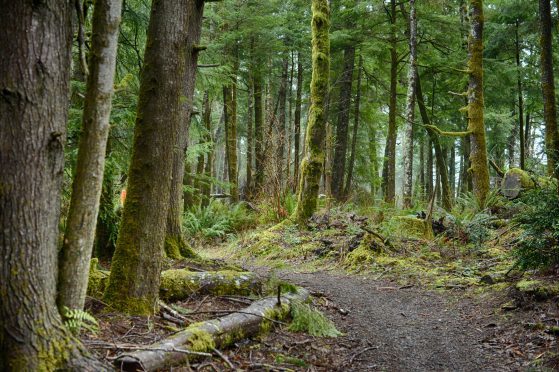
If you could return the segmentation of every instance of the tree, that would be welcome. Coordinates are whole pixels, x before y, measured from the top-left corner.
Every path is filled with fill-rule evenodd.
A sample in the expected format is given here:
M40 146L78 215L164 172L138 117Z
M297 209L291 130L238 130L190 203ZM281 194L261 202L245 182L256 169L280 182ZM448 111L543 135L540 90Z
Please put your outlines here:
M417 70L417 53L416 49L417 29L417 22L415 6L415 0L410 0L409 29L409 48L410 52L408 72L408 87L406 103L406 127L404 147L404 175L403 198L403 204L404 208L410 208L412 204L413 178L413 151L414 143L413 138L414 130L416 90Z
M559 179L559 172L558 168L559 162L559 137L557 123L553 66L552 43L552 28L550 0L539 0L540 28L541 28L540 47L541 78L544 107L545 133L545 142L547 158L547 169L548 175L552 175Z
M93 16L92 45L83 118L83 133L80 140L76 173L73 183L73 189L59 266L58 289L58 308L82 309L85 302L89 269L103 180L107 139L109 132L109 121L115 69L117 44L121 10L121 0L98 0L95 4Z
M296 98L295 102L294 125L294 185L298 185L299 173L300 147L301 114L302 98L303 72L303 67L301 59L301 53L297 51L297 79Z
M186 41L187 0L164 1L155 0L152 4L141 82L132 156L129 172L127 194L120 231L112 264L109 282L104 299L115 309L129 314L153 315L157 308L161 265L173 172L173 154L179 146L179 131L183 128L181 116L184 112L183 93L187 74L185 62Z
M350 157L348 165L348 169L346 182L344 192L344 199L348 196L351 191L351 187L355 162L356 152L356 148L359 125L360 108L361 94L361 85L363 65L363 59L361 54L359 57L358 75L357 78L357 91L355 96L354 109L355 109L354 116L354 124L353 128L351 150Z
M56 306L57 248L61 190L64 160L63 151L66 133L72 33L72 8L70 2L50 0L41 2L0 1L0 22L4 25L0 37L0 140L0 163L2 167L0 174L0 252L2 259L0 271L0 369L4 371L69 370L96 371L109 369L89 355L78 339L74 338L64 326Z
M312 0L311 6L312 12L311 28L312 32L312 68L311 91L311 101L309 121L307 127L305 154L300 167L300 181L298 191L298 202L296 212L296 218L299 225L304 226L315 211L318 194L321 171L324 161L324 145L326 121L325 116L325 103L329 87L330 51L329 28L330 22L328 0Z
M186 30L183 36L184 49L178 57L184 65L185 73L180 99L181 108L180 117L180 127L178 131L178 146L173 149L173 166L169 205L166 227L165 251L170 258L179 258L183 255L191 258L194 254L185 241L182 232L182 216L184 211L183 192L183 184L185 165L185 155L191 116L193 115L193 98L195 87L195 79L199 52L204 49L198 45L200 39L204 4L204 0L187 0L186 5Z
M487 155L484 119L483 76L483 0L470 0L470 33L468 41L469 59L468 66L469 78L468 101L468 131L470 134L470 156L473 190L480 207L484 207L487 195L489 192L489 175Z

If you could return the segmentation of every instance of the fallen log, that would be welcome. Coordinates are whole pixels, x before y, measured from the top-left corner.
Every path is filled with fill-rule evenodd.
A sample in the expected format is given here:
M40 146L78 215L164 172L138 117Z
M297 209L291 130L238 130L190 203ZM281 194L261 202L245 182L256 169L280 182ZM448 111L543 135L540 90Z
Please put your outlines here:
M165 300L169 300L173 301L186 299L193 294L230 295L247 295L255 293L261 293L262 284L257 275L251 272L238 272L229 270L210 272L194 272L184 269L162 271L161 275L160 292L160 297Z
M229 295L244 295L257 294L261 293L262 284L257 275L251 272L239 272L231 270L200 272L194 272L187 269L177 269L175 270L166 270L161 273L160 296L162 300L183 300L194 294ZM88 295L98 298L101 298L109 280L110 271L98 270L96 259L92 259L88 285Z
M306 289L298 288L297 293L289 293L281 296L281 305L278 305L277 297L269 297L255 302L240 312L235 312L220 318L194 324L166 339L151 345L144 350L122 354L117 357L114 362L117 369L125 371L151 371L179 365L188 361L188 358L194 355L184 351L191 351L195 353L206 352L226 347L241 339L247 338L269 330L275 321L283 319L289 314L292 301L305 301L310 294Z

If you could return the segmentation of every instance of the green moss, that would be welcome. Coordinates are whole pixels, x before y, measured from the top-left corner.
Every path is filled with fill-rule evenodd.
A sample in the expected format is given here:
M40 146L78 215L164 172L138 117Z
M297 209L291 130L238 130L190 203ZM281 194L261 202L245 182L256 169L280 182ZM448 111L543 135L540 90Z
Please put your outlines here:
M537 300L543 300L559 295L559 284L554 284L548 283L538 280L522 280L516 283L515 288L520 292L532 296Z
M418 218L414 216L395 216L393 220L400 235L408 237L411 236L419 238L432 239L433 235L432 227L424 220Z
M177 260L182 258L180 248L182 238L167 236L165 239L164 251L168 258L174 259Z
M102 298L104 292L107 287L110 274L108 271L100 270L98 268L98 259L94 257L91 261L88 281L87 294L92 297L98 298Z
M189 337L188 344L191 350L199 352L203 352L210 351L215 348L215 342L211 334L201 328L189 326L188 330L193 336Z

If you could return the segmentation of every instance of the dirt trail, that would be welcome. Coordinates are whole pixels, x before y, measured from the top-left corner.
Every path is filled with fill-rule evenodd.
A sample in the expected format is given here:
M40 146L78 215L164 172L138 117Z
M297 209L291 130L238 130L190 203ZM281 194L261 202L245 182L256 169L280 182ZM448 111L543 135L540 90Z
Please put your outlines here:
M486 336L490 327L495 326L489 309L481 310L466 299L458 299L451 296L412 288L404 289L392 289L395 285L354 276L321 272L305 274L282 272L277 276L324 295L338 307L349 311L348 315L341 315L339 311L329 312L339 329L351 340L359 340L363 351L349 366L349 370L424 371L509 371L517 368L509 358L493 349L484 348L482 341Z

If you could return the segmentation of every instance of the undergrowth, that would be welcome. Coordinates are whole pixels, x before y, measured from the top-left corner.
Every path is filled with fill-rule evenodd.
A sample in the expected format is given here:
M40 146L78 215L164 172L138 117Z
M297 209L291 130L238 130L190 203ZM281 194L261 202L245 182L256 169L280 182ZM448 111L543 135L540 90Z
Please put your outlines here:
M183 226L186 233L190 236L201 238L222 238L227 235L255 226L255 216L253 212L249 211L245 204L239 203L232 205L226 204L216 200L212 200L207 206L196 206L185 212L183 220Z
M327 318L318 310L305 303L298 301L292 301L291 311L292 321L288 328L289 331L296 332L305 332L312 336L323 337L336 337L342 335L342 333L336 329L334 323Z

